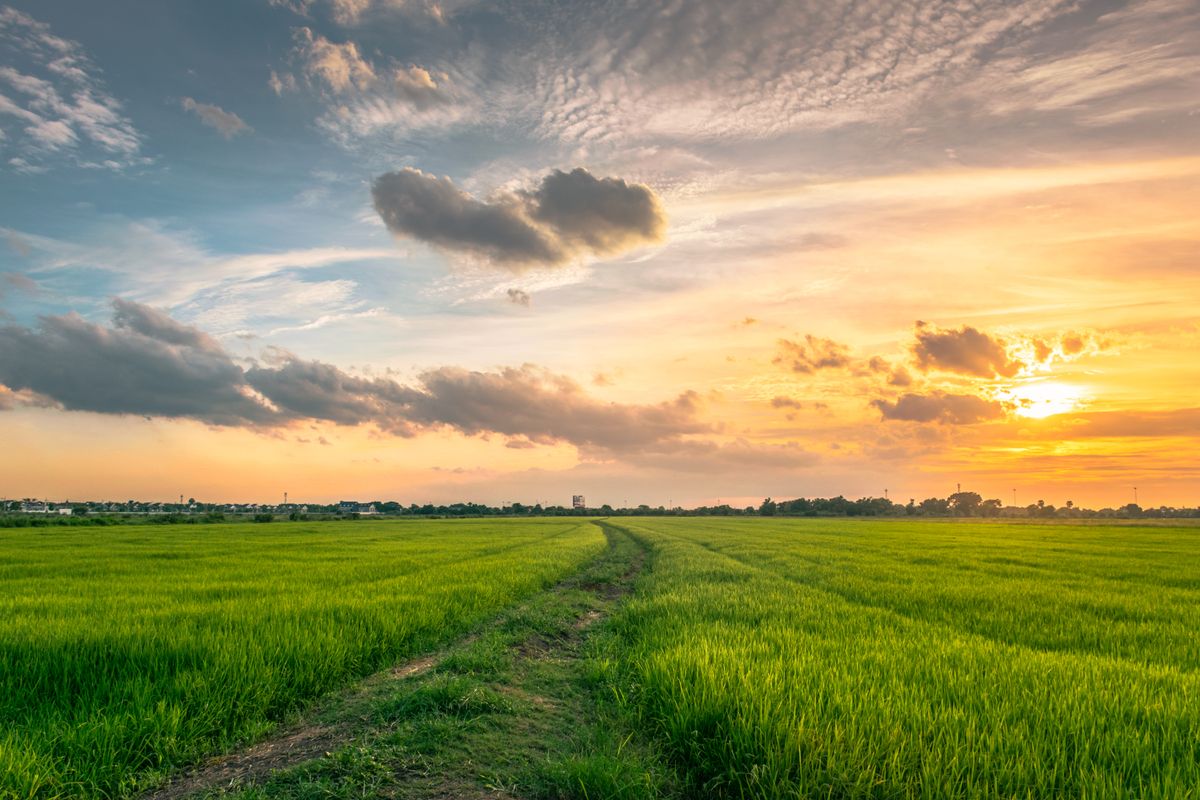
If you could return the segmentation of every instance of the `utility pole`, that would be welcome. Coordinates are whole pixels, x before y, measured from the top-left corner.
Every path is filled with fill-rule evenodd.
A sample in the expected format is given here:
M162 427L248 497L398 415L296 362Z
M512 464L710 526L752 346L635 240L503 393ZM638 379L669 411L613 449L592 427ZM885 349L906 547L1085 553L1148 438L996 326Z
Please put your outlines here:
M1016 507L1017 503L1017 492L1016 488L1012 488L1013 500L1013 506Z
M884 494L885 500L889 499L888 493L888 489L886 487L884 490Z
M1134 498L1134 504L1137 505L1138 503L1138 489L1135 485L1133 488Z

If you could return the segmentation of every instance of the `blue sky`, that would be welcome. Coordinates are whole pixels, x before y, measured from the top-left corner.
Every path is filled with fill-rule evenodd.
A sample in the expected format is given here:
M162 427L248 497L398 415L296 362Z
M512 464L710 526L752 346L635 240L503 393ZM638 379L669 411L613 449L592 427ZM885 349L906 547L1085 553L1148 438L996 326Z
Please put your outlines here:
M164 3L43 1L0 4L0 311L15 354L51 343L58 321L76 313L104 341L151 334L115 322L114 300L133 302L206 335L242 372L316 361L336 368L341 412L285 413L227 424L202 411L148 413L137 399L95 408L45 376L0 367L0 424L12 437L81 435L99 452L117 433L138 452L167 440L188 453L257 450L267 463L304 463L306 485L344 492L454 497L643 490L659 502L809 493L877 493L884 484L928 493L963 474L998 493L1014 472L1036 474L1045 491L1103 498L1116 482L1161 480L1163 497L1186 496L1198 478L1170 456L1191 423L1162 424L1168 438L1073 440L1090 414L1190 414L1191 403L1170 399L1196 375L1176 365L1195 344L1197 167L1200 10L1183 0L966 2L439 3L391 0L254 0ZM488 392L518 385L546 416L521 426L453 413L379 411L383 390L353 383L368 378L436 395L447 369L477 375L467 407L501 408ZM1018 376L922 362L917 321L991 337L1027 368ZM109 482L31 470L8 493L176 493L131 459ZM644 419L688 396L664 441L635 452L616 432L578 428L603 406ZM811 369L787 368L797 343L829 341L848 354ZM1065 341L1083 331L1088 348L1049 355L1034 342ZM266 491L241 479L210 482L213 494ZM184 459L166 482L193 480ZM982 448L996 456L983 467L970 457ZM365 403L375 415L342 414Z

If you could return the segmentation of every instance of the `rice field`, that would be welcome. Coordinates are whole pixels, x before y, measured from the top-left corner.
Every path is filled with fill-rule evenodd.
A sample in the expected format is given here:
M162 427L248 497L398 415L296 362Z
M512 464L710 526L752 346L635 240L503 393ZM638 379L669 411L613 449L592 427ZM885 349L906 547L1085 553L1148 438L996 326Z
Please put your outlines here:
M0 531L0 798L21 800L63 797L112 798L132 795L171 769L258 736L310 699L396 661L455 638L476 623L555 582L603 551L604 535L585 520L522 520L125 527L101 529L21 529Z
M589 668L647 753L656 752L673 778L662 794L580 785L580 797L831 798L1200 798L1200 526L809 519L624 518L602 522L628 531L650 554L634 591L609 621ZM182 765L261 737L313 699L404 658L436 648L582 568L605 548L601 528L585 519L487 520L0 530L0 799L130 798Z
M652 548L651 570L617 622L623 644L613 669L643 732L659 741L682 777L685 796L756 798L1196 798L1200 787L1200 527L898 521L650 519L615 521Z

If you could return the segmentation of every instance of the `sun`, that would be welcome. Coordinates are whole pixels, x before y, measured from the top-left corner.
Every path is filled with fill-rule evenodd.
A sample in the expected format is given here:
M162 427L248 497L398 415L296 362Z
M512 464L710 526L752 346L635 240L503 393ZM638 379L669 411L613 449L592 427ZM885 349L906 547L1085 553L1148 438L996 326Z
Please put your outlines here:
M1014 388L1007 393L1006 399L1015 404L1015 413L1026 418L1040 419L1074 410L1079 407L1085 396L1085 392L1082 387L1052 380L1028 383Z

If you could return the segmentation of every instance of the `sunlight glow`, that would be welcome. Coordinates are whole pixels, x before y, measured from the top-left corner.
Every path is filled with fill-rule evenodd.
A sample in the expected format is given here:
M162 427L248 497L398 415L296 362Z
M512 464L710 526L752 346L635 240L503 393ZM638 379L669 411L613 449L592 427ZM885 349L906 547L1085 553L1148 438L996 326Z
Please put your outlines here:
M1015 413L1022 417L1040 419L1078 409L1085 398L1084 388L1056 381L1045 381L1022 385L1011 390L1007 399L1016 405Z

